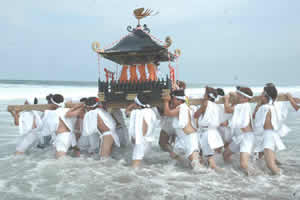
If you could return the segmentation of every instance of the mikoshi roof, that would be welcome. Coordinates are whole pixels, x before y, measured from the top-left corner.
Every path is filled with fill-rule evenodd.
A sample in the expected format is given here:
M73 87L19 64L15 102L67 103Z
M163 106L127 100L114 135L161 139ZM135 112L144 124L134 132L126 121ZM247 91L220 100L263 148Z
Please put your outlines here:
M167 61L174 61L176 55L169 53L167 47L159 44L151 38L149 34L150 30L144 25L144 30L140 27L133 29L130 27L126 28L130 33L125 37L120 40L117 44L110 48L100 52L97 52L105 58L122 65L144 64L151 63L157 63Z

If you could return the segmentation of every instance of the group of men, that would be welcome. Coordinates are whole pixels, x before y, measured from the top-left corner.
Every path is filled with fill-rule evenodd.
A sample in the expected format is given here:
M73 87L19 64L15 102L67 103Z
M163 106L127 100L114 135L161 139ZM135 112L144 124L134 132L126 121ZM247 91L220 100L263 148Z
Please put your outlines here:
M287 113L277 100L278 94L275 84L266 84L254 111L251 110L250 102L253 97L253 91L247 87L237 87L236 91L224 96L223 89L206 87L204 96L199 106L189 105L185 92L185 84L173 91L168 95L163 96L163 109L152 106L145 94L139 94L135 97L134 102L126 108L125 114L129 121L128 129L125 124L122 112L118 110L108 112L106 107L95 97L83 98L79 104L75 104L70 108L64 108L65 103L63 95L57 94L47 96L48 103L55 105L56 110L34 111L11 111L14 118L15 124L19 126L21 136L16 149L16 154L22 154L37 143L44 144L44 138L51 136L51 142L55 149L57 158L64 157L69 150L73 150L78 157L83 145L87 146L88 153L94 155L97 151L102 158L110 156L114 148L123 145L133 144L132 167L138 167L151 148L151 144L155 141L156 128L160 128L159 144L162 150L169 152L171 158L178 160L188 160L192 168L196 170L201 169L206 165L212 169L219 170L214 159L215 153L223 153L224 161L229 162L233 153L240 153L240 167L248 175L248 164L250 156L257 152L260 159L264 158L267 166L274 175L280 173L277 163L275 152L286 148L281 139L290 131L284 123ZM298 111L299 107L291 95L286 95L294 108ZM224 105L215 103L220 97L224 97ZM38 103L36 98L34 102L28 99L25 103L30 104ZM235 98L234 102L230 101Z

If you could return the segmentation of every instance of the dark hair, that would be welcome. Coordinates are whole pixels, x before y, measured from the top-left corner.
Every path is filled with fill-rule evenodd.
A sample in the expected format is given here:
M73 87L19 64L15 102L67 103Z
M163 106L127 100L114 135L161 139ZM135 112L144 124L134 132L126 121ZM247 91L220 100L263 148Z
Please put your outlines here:
M278 95L278 92L274 84L270 83L268 83L264 88L264 92L268 95L266 96L270 101L270 97L274 103L274 101L275 101Z
M84 97L80 99L80 102L85 103L85 102L87 99L88 98Z
M34 104L38 104L38 100L35 96L34 100Z
M97 105L98 99L97 97L89 97L85 100L84 104L85 102L85 105L90 106L94 106L96 103Z
M253 95L253 93L251 89L247 87L236 86L238 87L236 87L237 89L238 90L246 94L247 94L247 95L252 97Z
M49 102L53 95L50 93L50 94L46 96L46 100Z
M164 114L164 111L162 107L158 106L156 107L159 114L162 115Z
M215 102L215 98L216 99L218 95L217 90L211 87L206 86L205 94L206 93L208 97L208 99L209 101L214 102ZM209 95L210 94L211 94L215 97L214 98Z
M177 80L176 83L179 87L181 89L186 89L186 83L183 81L181 81Z
M223 89L221 88L217 88L216 91L219 96L225 96L225 93Z
M139 93L137 96L137 98L141 103L145 105L148 104L150 105L149 98L150 97L142 93Z
M171 92L171 96L185 96L185 91L181 89L179 90L174 90Z
M64 102L64 97L62 95L58 94L54 94L51 98L52 98L54 102L59 104L60 103Z

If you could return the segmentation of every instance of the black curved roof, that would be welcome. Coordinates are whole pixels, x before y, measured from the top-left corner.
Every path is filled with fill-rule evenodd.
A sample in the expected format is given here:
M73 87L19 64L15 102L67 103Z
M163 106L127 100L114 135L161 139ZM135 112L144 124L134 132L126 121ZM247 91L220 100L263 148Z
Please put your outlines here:
M168 55L168 49L165 47L159 44L150 37L144 30L138 28L132 30L129 35L128 35L111 48L104 50L104 52L99 52L103 57L117 63L121 65L143 64L152 63L157 63L167 61L169 60ZM174 55L170 53L170 60L173 61L174 59Z

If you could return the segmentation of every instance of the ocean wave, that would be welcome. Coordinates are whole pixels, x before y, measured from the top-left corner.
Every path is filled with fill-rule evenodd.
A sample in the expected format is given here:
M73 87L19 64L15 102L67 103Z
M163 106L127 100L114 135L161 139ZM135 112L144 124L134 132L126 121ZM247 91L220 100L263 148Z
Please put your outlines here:
M23 100L29 97L36 97L40 99L45 101L45 97L50 93L55 94L62 94L66 98L78 98L83 97L96 96L98 92L97 84L93 82L84 83L84 82L67 82L59 81L61 82L45 81L39 81L35 82L27 81L20 81L16 83L6 82L0 81L0 100ZM187 87L186 94L191 97L202 97L204 93L205 89L204 87L195 86ZM284 93L288 92L292 93L295 97L300 97L300 86L288 86L280 87L279 85L278 89L279 93ZM214 87L219 87L224 89L225 93L229 93L231 91L235 91L235 86L224 86L220 85ZM256 87L251 87L255 95L259 95L262 91L263 87Z

